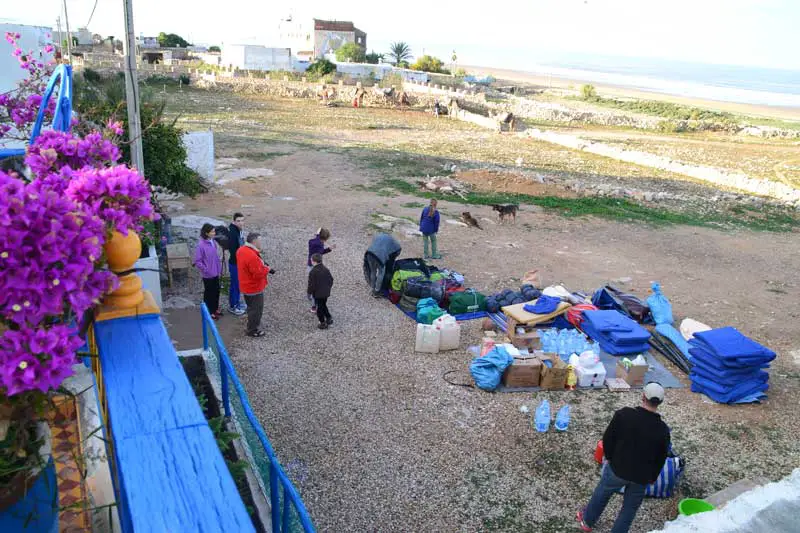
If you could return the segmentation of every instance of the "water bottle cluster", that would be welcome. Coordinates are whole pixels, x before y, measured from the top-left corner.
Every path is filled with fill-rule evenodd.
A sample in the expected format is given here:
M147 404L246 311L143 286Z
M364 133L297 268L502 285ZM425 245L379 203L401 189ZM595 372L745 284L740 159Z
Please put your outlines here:
M557 353L562 360L568 361L570 355L575 354L580 354L591 349L598 357L600 353L600 347L597 342L588 340L583 334L576 330L557 329L553 328L551 329L543 330L540 334L542 346L542 350L547 353Z

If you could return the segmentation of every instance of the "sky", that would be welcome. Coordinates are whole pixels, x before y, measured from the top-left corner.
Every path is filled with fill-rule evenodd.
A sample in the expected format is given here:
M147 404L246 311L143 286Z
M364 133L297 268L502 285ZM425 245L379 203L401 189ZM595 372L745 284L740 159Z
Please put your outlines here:
M525 69L527 64L589 55L652 58L704 63L800 69L795 36L800 20L800 0L506 0L498 5L483 1L470 4L469 0L410 0L376 3L351 0L292 0L281 3L250 0L133 0L135 34L150 36L160 32L175 33L198 45L253 43L274 46L279 21L291 14L295 17L348 20L367 33L368 48L385 53L391 41L407 41L414 55L433 54L448 62L455 49L460 64ZM95 4L96 9L89 25L90 32L121 37L124 33L123 0L66 0L71 29L86 25ZM0 21L54 26L63 0L1 1Z

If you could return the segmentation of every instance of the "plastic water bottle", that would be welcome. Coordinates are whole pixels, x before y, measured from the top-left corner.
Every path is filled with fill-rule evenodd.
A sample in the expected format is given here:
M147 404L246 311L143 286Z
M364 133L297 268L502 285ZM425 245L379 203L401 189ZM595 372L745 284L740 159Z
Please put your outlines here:
M550 406L548 400L545 399L540 403L535 412L534 421L535 429L539 432L547 432L550 424Z
M599 343L596 341L595 340L592 344L591 348L595 355L599 357L600 355L600 351L601 351Z
M568 427L570 419L569 409L569 405L564 405L558 412L556 416L555 422L555 426L556 430L561 431L566 431Z

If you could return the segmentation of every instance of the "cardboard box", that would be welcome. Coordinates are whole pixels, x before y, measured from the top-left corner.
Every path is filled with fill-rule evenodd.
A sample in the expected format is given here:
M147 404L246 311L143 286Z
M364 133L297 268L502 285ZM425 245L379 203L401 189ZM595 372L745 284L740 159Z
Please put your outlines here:
M626 369L624 365L618 360L616 367L616 377L622 379L632 387L642 387L644 384L645 375L648 369L648 365L635 365L630 367L630 369Z
M535 358L526 358L524 359L514 359L513 363L505 370L502 380L503 385L507 387L534 387L539 385L541 369L542 365L541 361Z
M507 331L513 345L518 348L526 348L532 350L541 349L541 341L539 331L519 324L512 318L507 318ZM518 333L517 328L523 328L524 333Z
M544 354L542 358L541 376L540 383L541 388L549 390L562 390L565 388L568 371L567 364L563 362L557 354ZM551 367L547 367L547 361L551 363Z

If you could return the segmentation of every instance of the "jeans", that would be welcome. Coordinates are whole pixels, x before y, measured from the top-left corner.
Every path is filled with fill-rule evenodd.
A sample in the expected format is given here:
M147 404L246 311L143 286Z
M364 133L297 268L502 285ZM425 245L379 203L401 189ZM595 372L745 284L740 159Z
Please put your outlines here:
M439 258L437 246L437 235L438 234L434 233L429 235L423 235L424 258L430 257L435 258ZM430 243L431 254L429 254L429 241Z
M203 278L204 290L203 299L208 309L209 313L214 314L219 310L220 282L219 276L212 278Z
M264 292L251 295L244 294L244 298L247 305L247 328L246 332L249 336L259 331L263 311L264 301Z
M229 299L229 305L231 310L238 308L240 305L240 292L237 265L229 263L230 280Z
M601 478L584 512L584 520L589 527L593 527L603 512L611 496L621 488L625 488L622 507L610 533L627 533L644 498L645 492L645 486L619 478L613 473L610 464L606 464Z
M327 302L328 298L314 298L315 305L317 309L316 313L320 323L325 323L332 320L332 318L329 311L327 306Z

